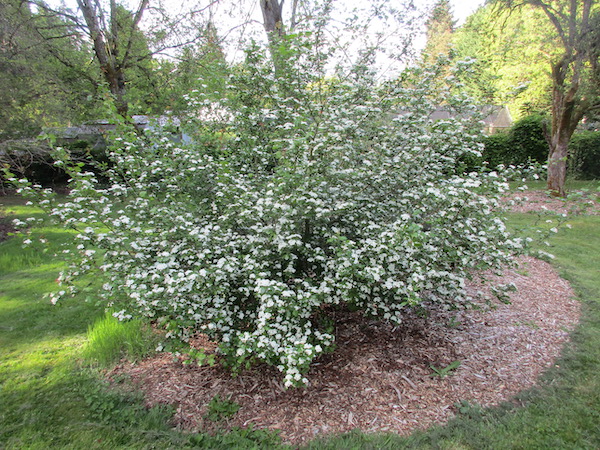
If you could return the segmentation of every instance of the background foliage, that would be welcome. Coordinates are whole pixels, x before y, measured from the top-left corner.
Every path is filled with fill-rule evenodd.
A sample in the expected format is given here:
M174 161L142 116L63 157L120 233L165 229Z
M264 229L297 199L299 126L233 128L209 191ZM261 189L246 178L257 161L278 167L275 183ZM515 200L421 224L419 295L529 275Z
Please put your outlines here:
M393 322L403 321L403 309L427 301L440 301L456 307L465 302L464 280L472 271L499 266L524 247L524 240L510 238L500 217L497 199L507 187L495 172L463 174L459 160L465 155L479 155L481 134L476 115L462 113L477 109L463 96L453 96L448 89L439 89L439 73L453 70L443 64L405 72L400 80L378 87L368 67L357 66L350 80L322 83L326 64L311 34L286 37L281 43L279 63L275 69L260 48L249 48L245 65L232 75L226 94L216 106L199 92L196 105L226 112L217 118L191 121L198 130L208 126L213 144L178 145L160 131L143 133L122 131L111 152L110 182L102 189L94 175L69 162L69 153L59 149L55 156L73 179L68 202L54 203L50 192L42 202L58 220L80 231L72 268L58 278L65 286L52 300L77 291L73 280L94 269L103 280L103 300L116 307L118 318L147 317L168 329L168 335L184 340L200 330L220 343L220 352L234 369L260 360L273 365L285 374L286 386L307 382L303 375L313 358L334 347L334 328L327 316L330 308L351 307ZM442 101L455 111L454 119L434 121L429 116ZM25 194L36 195L27 182L18 181ZM390 119L394 111L407 111Z
M548 156L548 145L545 136L545 129L547 126L547 119L543 116L535 115L533 116L528 116L514 123L512 127L505 133L497 133L486 137L484 141L485 148L482 154L482 160L488 162L491 167L495 167L500 164L509 165L523 165L533 162L544 164L547 160Z
M597 131L584 131L574 135L570 143L570 148L569 171L571 175L584 179L600 179L600 133Z

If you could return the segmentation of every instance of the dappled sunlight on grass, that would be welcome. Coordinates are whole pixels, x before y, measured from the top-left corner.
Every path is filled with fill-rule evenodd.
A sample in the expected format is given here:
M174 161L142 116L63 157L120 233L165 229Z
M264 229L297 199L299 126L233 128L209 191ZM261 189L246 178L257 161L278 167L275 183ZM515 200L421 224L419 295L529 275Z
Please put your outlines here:
M68 366L75 360L80 358L81 349L85 341L85 335L78 335L68 338L61 336L27 342L13 343L5 348L2 366L0 370L0 377L7 377L2 388L7 389L17 389L25 387L22 383L27 379L42 377L55 370Z

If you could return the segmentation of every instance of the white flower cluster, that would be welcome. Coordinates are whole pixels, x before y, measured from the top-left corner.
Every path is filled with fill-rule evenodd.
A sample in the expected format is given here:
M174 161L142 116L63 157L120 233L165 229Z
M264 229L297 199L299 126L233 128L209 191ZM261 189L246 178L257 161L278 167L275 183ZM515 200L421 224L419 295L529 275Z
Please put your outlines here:
M458 173L458 159L466 153L477 153L481 149L479 129L465 116L437 123L428 118L440 100L458 109L470 107L466 100L434 95L431 76L407 76L397 82L377 87L368 76L356 76L354 82L325 82L319 71L291 71L281 80L255 60L257 67L249 66L232 77L227 100L214 109L231 111L219 132L207 129L204 143L181 147L159 134L122 135L111 155L110 183L102 188L92 174L74 169L70 201L55 205L53 214L65 224L79 228L77 264L60 279L65 283L98 266L104 280L102 294L107 301L119 305L117 317L145 316L165 325L173 337L184 339L200 330L220 342L220 351L235 369L256 360L267 361L285 374L285 386L307 383L304 375L311 361L334 345L334 332L326 313L331 307L349 305L395 323L402 321L404 308L430 299L457 304L465 300L464 281L474 270L500 266L521 243L511 240L499 215L497 198L508 186L497 174Z

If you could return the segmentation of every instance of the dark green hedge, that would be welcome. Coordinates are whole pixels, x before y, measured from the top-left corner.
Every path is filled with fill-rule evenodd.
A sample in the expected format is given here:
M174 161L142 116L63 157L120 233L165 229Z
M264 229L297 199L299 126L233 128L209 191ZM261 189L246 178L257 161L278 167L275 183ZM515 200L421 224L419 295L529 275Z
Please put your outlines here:
M544 125L546 120L543 116L535 115L526 117L514 123L514 124L508 132L495 134L487 137L484 142L485 148L483 154L483 160L488 162L490 167L495 167L500 164L509 165L513 164L518 165L533 162L546 163L548 155L548 145L544 136Z
M569 147L570 154L569 161L569 174L577 178L584 179L600 179L600 132L596 131L583 131L575 134L572 138Z
M545 124L547 119L543 116L533 115L517 121L509 131L488 136L484 140L485 148L483 152L482 161L487 161L492 168L500 164L509 165L527 164L529 161L533 162L546 163L549 149L544 133ZM575 133L571 140L569 149L570 153L568 164L569 175L575 178L584 179L600 179L600 132L594 131L581 131Z

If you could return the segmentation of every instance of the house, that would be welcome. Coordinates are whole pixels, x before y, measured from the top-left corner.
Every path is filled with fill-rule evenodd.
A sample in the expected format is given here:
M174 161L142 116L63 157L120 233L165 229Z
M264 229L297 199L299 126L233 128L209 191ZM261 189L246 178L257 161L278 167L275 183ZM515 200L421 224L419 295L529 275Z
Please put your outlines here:
M45 134L51 134L57 137L57 141L60 145L71 146L86 146L93 150L104 150L107 146L105 136L109 133L117 129L117 124L107 120L95 120L82 125L62 128L55 128L47 130ZM152 117L145 115L133 115L132 119L134 126L140 130L144 130L167 129L172 136L173 141L187 143L191 141L190 137L180 129L180 123L179 119L166 116Z
M483 116L484 128L484 132L489 135L509 129L513 123L512 117L507 107L506 106L488 105L483 105L478 107L479 113ZM439 107L429 116L432 121L447 120L457 117L456 113L444 107ZM403 115L402 111L399 115Z

